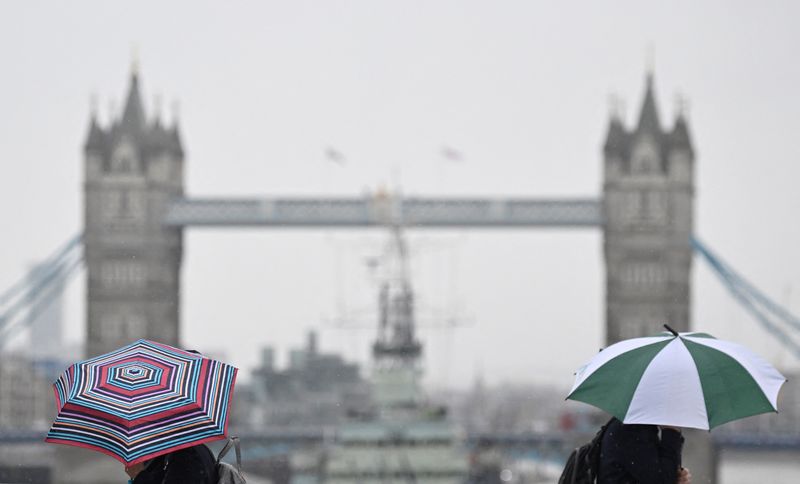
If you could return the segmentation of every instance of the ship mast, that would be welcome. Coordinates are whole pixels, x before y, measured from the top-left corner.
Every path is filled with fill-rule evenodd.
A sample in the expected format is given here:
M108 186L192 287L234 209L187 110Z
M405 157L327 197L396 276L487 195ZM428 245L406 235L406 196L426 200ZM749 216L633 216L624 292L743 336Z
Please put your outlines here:
M395 418L400 414L410 411L421 404L421 385L422 369L420 363L422 352L422 344L416 339L415 328L414 293L410 280L407 242L404 237L401 224L395 223L389 226L391 233L383 259L383 277L380 283L379 298L379 325L377 337L372 347L373 359L373 397L380 413L386 418Z
M381 283L379 294L379 329L377 338L373 346L373 357L377 366L385 365L407 367L415 367L422 353L422 346L415 336L414 292L410 282L407 244L400 225L395 224L391 228L391 236L385 259L386 270L384 279Z

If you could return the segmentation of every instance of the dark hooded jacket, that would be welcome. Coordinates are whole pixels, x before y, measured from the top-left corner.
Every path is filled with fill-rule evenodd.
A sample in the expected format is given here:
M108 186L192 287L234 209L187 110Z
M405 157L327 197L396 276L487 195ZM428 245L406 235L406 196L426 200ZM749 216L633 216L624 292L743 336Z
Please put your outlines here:
M157 457L142 471L136 477L132 482L136 484L215 484L217 479L216 470L216 460L208 447L204 445L198 445L176 451L166 455Z
M681 454L683 438L679 432L669 429L662 429L659 436L659 428L654 425L623 424L617 419L612 419L601 441L599 470L597 484L674 484L677 480L678 471L681 464Z

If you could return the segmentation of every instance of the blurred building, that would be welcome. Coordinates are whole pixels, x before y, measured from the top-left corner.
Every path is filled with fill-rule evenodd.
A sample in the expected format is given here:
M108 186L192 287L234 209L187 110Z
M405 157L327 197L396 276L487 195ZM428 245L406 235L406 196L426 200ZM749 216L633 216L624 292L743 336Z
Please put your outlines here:
M346 362L340 355L321 353L318 348L317 333L309 332L306 347L290 350L288 367L282 369L276 368L274 350L269 347L262 349L260 366L252 371L252 384L239 394L236 412L237 424L256 428L270 426L324 426L338 424L346 415L348 410L368 407L369 391L366 382L362 379L358 365Z
M488 386L481 379L477 379L470 390L451 394L447 398L448 404L452 410L453 417L467 432L473 434L492 433L515 434L535 432L541 433L567 430L562 427L565 410L564 396L566 392L562 389L544 385L522 384L503 384ZM583 416L579 414L582 407L573 408L567 403L570 418L575 418L575 422L582 421Z
M25 355L7 353L0 355L0 429L14 430L47 429L54 415L55 406L50 377L53 369L48 366L37 365L35 361Z

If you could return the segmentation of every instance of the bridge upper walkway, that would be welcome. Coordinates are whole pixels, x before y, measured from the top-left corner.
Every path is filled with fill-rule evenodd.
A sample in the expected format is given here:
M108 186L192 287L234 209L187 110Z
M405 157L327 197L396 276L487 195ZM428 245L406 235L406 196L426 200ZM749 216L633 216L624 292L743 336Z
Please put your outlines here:
M602 225L602 208L600 200L588 198L562 199L498 198L451 198L395 197L380 195L358 198L203 198L174 200L167 210L165 224L172 226L245 226L317 227L377 227L389 224L401 224L405 227L452 227L456 228L475 227L485 228L498 227L596 227Z

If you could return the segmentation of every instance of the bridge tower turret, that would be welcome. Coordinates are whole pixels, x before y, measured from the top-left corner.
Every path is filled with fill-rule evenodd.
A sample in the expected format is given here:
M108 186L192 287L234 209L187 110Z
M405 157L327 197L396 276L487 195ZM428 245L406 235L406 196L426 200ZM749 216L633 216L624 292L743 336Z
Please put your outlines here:
M147 118L141 97L138 71L133 67L127 98L121 117L112 116L104 128L93 112L85 147L84 179L85 255L87 267L87 355L92 356L106 352L139 338L146 338L177 345L179 338L180 267L182 256L182 232L180 228L164 226L162 222L167 205L171 199L182 195L184 186L183 151L176 122L170 127L164 126L158 113L151 119Z
M605 223L604 244L606 267L606 342L612 343L622 339L652 334L662 329L662 324L667 323L676 330L685 331L690 328L690 279L692 255L690 240L693 224L694 177L694 154L687 124L682 109L678 111L673 129L669 131L661 128L655 97L653 75L648 72L644 98L637 126L631 130L626 129L618 111L613 109L604 148L604 165L603 206Z

